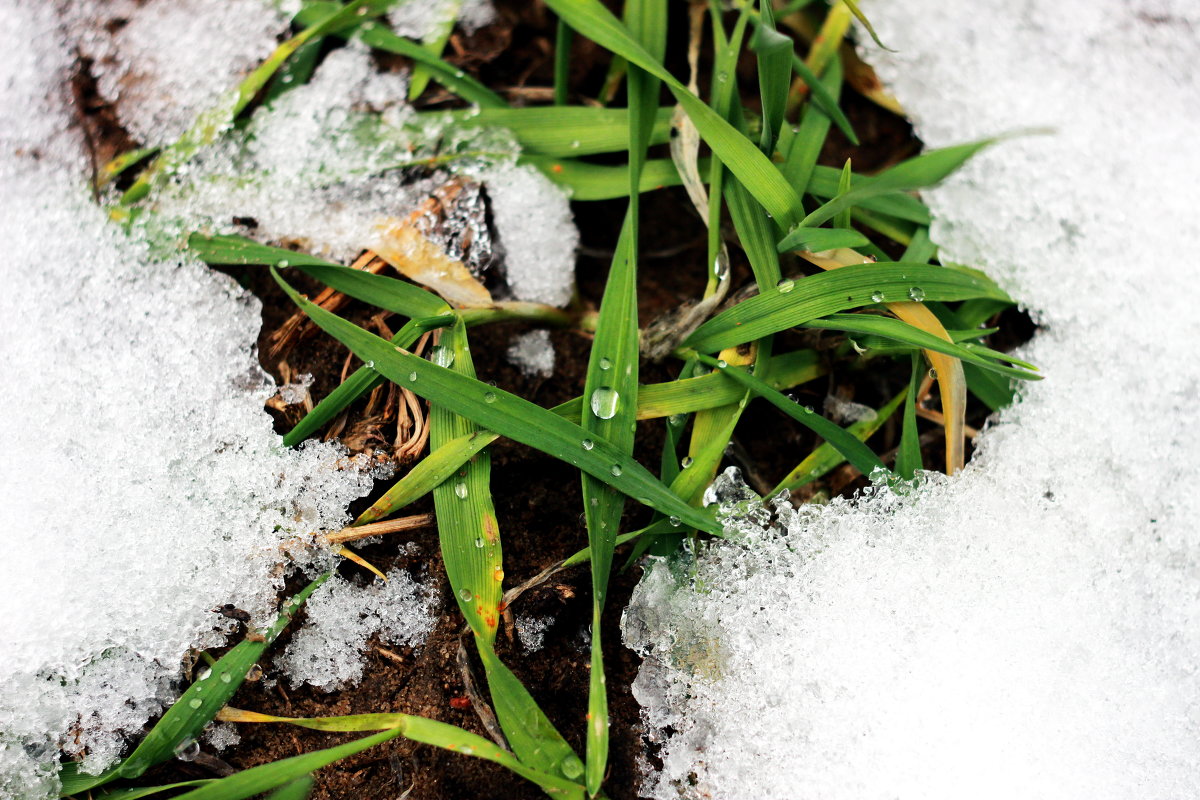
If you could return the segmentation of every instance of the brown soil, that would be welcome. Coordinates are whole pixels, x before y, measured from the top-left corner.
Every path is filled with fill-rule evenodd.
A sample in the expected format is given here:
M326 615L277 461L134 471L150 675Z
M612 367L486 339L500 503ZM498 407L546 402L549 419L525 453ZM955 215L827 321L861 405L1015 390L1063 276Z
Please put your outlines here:
M358 549L361 554L384 571L399 565L438 582L443 600L437 629L420 649L370 647L364 681L349 690L328 693L264 681L244 684L231 705L290 717L397 711L426 716L487 735L467 703L457 656L463 628L441 568L436 530L431 527ZM514 586L586 544L579 482L550 457L502 439L492 446L494 496L504 544L506 576ZM524 595L517 603L519 613L554 617L541 650L530 654L503 628L498 651L564 734L581 753L589 668L586 636L591 611L587 569L575 569ZM543 796L536 787L489 763L399 739L319 771L314 798L406 798L428 800L486 797L519 799ZM641 248L640 307L643 324L702 293L705 270L704 229L680 188L644 195ZM534 103L552 83L553 21L541 5L503 2L502 22L471 37L454 37L449 58L494 87ZM611 771L605 789L612 798L636 798L639 763L654 760L639 732L639 709L629 690L640 660L620 644L619 617L641 572L638 566L615 574L605 631L612 723ZM581 393L589 350L589 339L580 332L557 330L550 334L557 354L556 372L550 380L527 378L504 357L511 338L529 326L506 324L472 329L471 346L479 376L546 407L565 401ZM745 416L727 463L740 465L752 482L763 483L786 473L814 445L813 437L766 403L756 403ZM864 144L853 148L835 132L822 154L822 163L838 166L850 155L857 169L872 171L916 152L920 146L907 123L847 90L844 106ZM577 206L582 246L577 270L582 303L597 306L626 202L610 201ZM242 725L241 743L219 755L229 766L242 769L332 745L351 738L274 725ZM132 146L109 107L98 101L84 65L74 86L82 121L98 163ZM841 389L854 400L877 405L893 395L908 378L906 365L879 373L838 375L799 390L800 401L820 407L826 394ZM309 336L287 356L292 372L314 374L313 397L321 398L338 384L347 352L327 336ZM260 352L267 352L266 339L295 309L261 270L229 271L264 301ZM576 39L571 84L581 95L594 96L602 83L608 57L589 42ZM146 783L213 776L200 762L172 762L147 773ZM662 425L642 424L636 454L643 463L657 464L662 442ZM684 30L676 26L667 61L676 74L686 74ZM864 484L854 474L841 470L817 488L848 494ZM673 379L672 364L643 364L643 383ZM881 452L898 443L898 425L888 424L872 443ZM734 251L734 287L749 283L750 272L740 251ZM778 351L813 343L813 335L782 334ZM625 521L627 530L647 522L647 510L632 503ZM340 312L365 325L374 312L356 303ZM397 557L396 538L418 544L417 554ZM371 575L351 563L341 569L352 580L368 581ZM987 410L972 405L969 424L981 425ZM434 88L426 95L432 105L453 102ZM432 512L428 497L403 513ZM281 433L296 420L273 411ZM351 510L357 513L387 487L383 485ZM941 463L935 436L926 463ZM754 86L752 62L741 68L747 86ZM1021 340L1032 330L1012 316ZM361 401L351 409L351 424L365 406ZM281 379L278 362L263 365ZM800 264L790 263L784 272L800 273ZM262 666L273 677L269 659Z

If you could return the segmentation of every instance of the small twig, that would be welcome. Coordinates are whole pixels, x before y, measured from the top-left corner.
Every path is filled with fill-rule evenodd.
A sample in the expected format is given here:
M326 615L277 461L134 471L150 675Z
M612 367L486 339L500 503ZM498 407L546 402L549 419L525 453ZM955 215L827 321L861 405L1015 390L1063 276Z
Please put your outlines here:
M386 658L394 662L403 666L406 665L402 656L379 645L375 645L376 651Z
M345 543L375 536L417 529L431 526L436 522L433 513L428 513L377 522L355 527L348 527L336 533L326 534L317 538L328 545L341 545Z
M464 690L484 728L496 744L503 749L508 750L508 745L494 712L490 706L479 692L467 651L460 636L457 653L457 660L464 686Z

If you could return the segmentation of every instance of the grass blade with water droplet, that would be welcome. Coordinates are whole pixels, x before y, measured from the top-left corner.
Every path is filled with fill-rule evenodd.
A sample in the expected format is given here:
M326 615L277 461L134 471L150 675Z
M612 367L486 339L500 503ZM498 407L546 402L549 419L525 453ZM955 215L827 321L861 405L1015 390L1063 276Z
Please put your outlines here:
M901 262L860 263L797 280L787 293L769 289L734 306L701 325L683 344L701 351L711 352L763 337L833 313L893 300L908 299L913 287L919 287L925 299L951 301L979 297L1008 298L995 284L977 275L948 268Z
M699 529L714 532L721 530L712 516L687 506L639 464L605 440L594 438L594 449L585 449L580 443L589 436L582 428L537 405L502 390L434 365L317 306L301 296L273 270L273 275L284 290L317 324L348 347L366 362L374 362L377 372L433 402L444 404L483 427L523 443L588 472L629 496L668 515L677 515ZM409 376L417 372L419 380L413 381Z
M100 775L87 775L78 771L77 761L65 764L59 774L64 795L84 792L119 778L136 778L152 766L174 758L178 746L195 739L242 684L246 674L289 623L296 612L308 598L328 577L328 572L313 581L287 603L275 622L261 634L261 641L245 640L235 646L197 679L164 714L128 757Z

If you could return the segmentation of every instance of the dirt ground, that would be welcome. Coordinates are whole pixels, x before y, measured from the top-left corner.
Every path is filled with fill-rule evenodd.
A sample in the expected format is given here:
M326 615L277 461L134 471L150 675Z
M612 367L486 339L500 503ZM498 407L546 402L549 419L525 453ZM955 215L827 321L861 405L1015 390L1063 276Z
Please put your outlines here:
M432 527L394 536L359 551L383 571L399 565L438 582L443 600L437 628L422 648L369 648L364 681L356 687L332 693L264 681L244 684L232 706L290 716L318 716L397 711L431 717L486 735L466 697L457 655L463 627L441 567L436 530ZM515 585L586 545L579 479L566 480L558 461L502 439L492 446L492 477L509 585ZM591 616L587 568L576 568L521 597L516 612L554 618L541 650L528 652L504 629L497 649L560 730L582 752L588 678L587 627ZM484 797L518 800L543 796L535 786L491 764L399 739L321 770L313 798L401 798L432 800ZM702 294L706 265L704 229L680 188L645 195L641 244L640 311L643 324ZM501 22L470 37L454 37L448 58L517 101L542 102L552 81L553 21L538 3L501 2ZM615 574L605 628L612 723L611 771L605 791L618 800L637 797L639 765L655 761L639 731L639 709L629 690L640 660L620 644L619 617L641 572L637 565ZM550 333L558 359L551 379L527 378L504 355L512 338L531 326L501 323L471 330L471 347L479 376L546 407L568 400L582 392L590 342L583 333L558 329ZM750 478L775 482L813 446L813 438L770 406L760 402L746 414L728 463L741 466ZM834 130L821 161L838 167L851 155L856 169L870 172L918 152L920 145L906 122L848 91L843 105L864 143L853 148ZM578 267L580 298L585 305L597 307L626 202L619 200L575 205L582 243ZM240 744L216 755L237 770L329 746L349 738L287 727L242 725ZM314 374L313 396L320 399L338 383L346 353L336 342L320 334L307 338L287 356L293 372ZM907 365L882 374L822 378L797 392L802 401L820 407L825 395L847 381L854 400L878 406L908 380ZM99 163L132 145L109 109L97 100L84 68L74 88ZM264 302L261 352L267 352L267 339L295 309L262 271L230 270ZM595 95L603 79L608 57L590 42L576 40L571 85L584 95ZM213 776L214 761L165 764L145 776L148 783ZM645 463L657 464L663 426L642 423L636 455ZM676 74L685 74L686 31L676 26L667 61ZM835 472L820 488L847 494L863 484L847 472ZM643 383L673 379L671 364L643 364ZM871 443L881 452L898 443L898 424L888 424ZM740 251L733 250L734 288L749 283L750 272ZM631 503L623 529L645 525L649 511ZM780 337L779 352L813 342L791 332ZM359 304L341 310L355 322L365 323L373 313ZM1013 314L1014 343L1030 336L1029 324ZM348 562L341 570L349 578L366 582L370 574ZM971 406L968 424L981 425L987 409ZM416 542L417 552L397 557L397 542ZM746 87L755 86L752 62L740 69ZM403 513L433 512L428 497ZM357 513L387 487L383 484L351 510ZM941 463L936 440L927 451L927 464ZM293 422L276 413L280 433ZM277 362L262 365L283 380ZM433 94L432 105L449 102L449 97ZM800 273L799 264L785 264L785 273ZM262 666L272 678L269 656ZM272 652L286 646L287 633ZM350 415L363 413L361 400Z

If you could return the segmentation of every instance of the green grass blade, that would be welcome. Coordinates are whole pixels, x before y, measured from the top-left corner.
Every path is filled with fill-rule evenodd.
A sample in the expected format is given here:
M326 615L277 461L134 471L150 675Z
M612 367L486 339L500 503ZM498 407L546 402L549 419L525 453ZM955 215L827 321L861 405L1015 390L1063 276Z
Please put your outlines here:
M584 764L542 711L525 688L511 671L499 660L490 644L480 643L479 652L486 674L497 718L513 751L523 764L543 774L567 781L577 781L584 773Z
M554 105L559 106L567 105L569 97L569 84L571 49L573 37L573 31L563 20L559 19L556 26L554 72Z
M912 480L916 472L923 467L916 413L917 391L922 379L922 359L920 353L912 353L912 371L905 397L901 438L896 457L895 471L903 480Z
M332 392L324 398L283 437L283 445L290 447L296 446L331 422L337 415L359 397L381 383L383 379L378 372L366 366L361 366ZM409 321L390 340L390 345L405 348L411 347L427 329L420 321Z
M581 427L589 433L609 440L622 454L632 457L636 431L639 353L637 282L639 229L640 177L654 122L660 81L631 63L627 76L629 99L629 205L605 287L586 374L584 396L589 402L580 415ZM609 720L601 625L616 538L625 501L624 496L610 491L604 482L584 473L582 479L585 519L591 551L593 607L586 742L585 781L589 795L597 795L607 767ZM656 60L665 54L667 27L667 0L626 0L625 13L631 32Z
M927 206L917 198L900 190L892 190L878 194L857 196L852 204L861 209L866 209L903 220L926 226L930 225L932 218ZM821 198L832 198L837 197L841 171L834 168L819 165L813 167L807 188L808 192ZM852 189L871 181L872 176L852 175Z
M436 22L433 33L422 43L421 47L434 57L440 56L444 50L457 21L463 0L448 0L448 2L439 4L438 9L445 16ZM418 64L413 71L410 82L408 97L410 102L415 101L424 91L427 86L431 76L427 68L422 64Z
M814 210L801 221L801 226L816 226L832 218L845 209L858 203L860 199L897 191L912 191L937 184L961 166L967 160L982 149L994 143L997 139L987 139L981 141L929 151L896 165L874 177L859 181L850 191L836 197Z
M452 93L466 101L482 108L503 108L509 105L502 97L462 70L449 64L427 49L416 44L378 23L370 23L363 26L357 35L358 39L373 48L406 57L418 63L421 70Z
M984 348L950 342L898 319L867 314L832 314L827 317L802 323L806 327L845 331L851 333L872 334L948 355L965 363L971 363L984 369L1022 380L1041 380L1042 376L1026 370L1037 368L1012 356ZM999 362L1003 360L1016 364L1024 369L1006 366Z
M745 393L715 373L656 384L643 385L639 388L637 416L639 420L662 418L721 406L736 402ZM826 369L817 353L811 350L799 350L772 357L767 381L774 389L788 389L826 374ZM568 420L579 419L584 406L583 398L575 398L550 410Z
M879 47L890 52L896 52L884 44L877 34L872 24L859 7L856 0L842 0L851 12L866 29L873 40Z
M568 190L572 201L594 201L628 197L631 185L629 165L603 165L572 159L537 156L523 156L518 161L533 164L549 178ZM643 193L670 186L680 185L683 180L671 159L650 159L643 165L637 190Z
M794 133L789 128L785 129L780 148L785 158L780 170L793 187L816 193L810 184L816 174L816 165L823 145L827 137L833 116L823 107L808 103L802 111L800 124ZM836 109L842 85L843 75L840 62L835 60L822 79L811 81L810 88L819 84ZM835 194L837 184L835 179L828 196Z
M213 779L199 779L156 786L106 790L94 795L95 800L137 800L167 791L207 785Z
M714 532L720 529L710 515L685 505L642 466L605 440L594 437L592 450L581 443L590 436L580 427L520 397L430 363L317 306L301 296L273 271L275 278L293 300L321 327L348 347L365 362L374 362L374 370L396 383L433 402L444 404L483 427L532 447L584 470L638 501L669 515L677 515L699 529Z
M280 787L270 794L266 800L306 800L309 796L313 788L314 782L311 776L304 776Z
M885 302L909 301L915 286L924 299L951 301L979 297L1008 298L995 284L977 275L947 268L901 262L881 262L849 266L800 279L746 300L707 321L690 336L685 345L708 353L754 340L839 311Z
M860 141L849 120L838 104L838 99L799 56L793 55L792 60L792 67L796 74L809 88L813 104L821 110L842 132L853 145L859 145ZM840 59L834 59L834 63L838 64L840 82Z
M840 198L848 193L851 188L851 161L849 158L845 161L839 182L838 198ZM833 217L832 224L833 228L849 229L851 225L851 212L852 206L846 206Z
M489 432L477 430L435 445L431 443L431 452L400 479L395 482L388 490L355 520L354 526L367 524L388 517L424 496L448 479L459 469L497 437Z
M771 497L784 490L792 491L822 477L846 461L844 455L827 442L823 442L781 481L771 492ZM895 412L905 396L902 392L877 411L874 418L861 420L850 425L845 430L864 444Z
M196 739L204 728L240 687L247 673L285 628L296 612L308 598L328 577L328 572L313 581L287 603L273 625L262 632L262 641L245 640L234 647L190 686L164 714L129 756L101 775L89 775L78 772L76 761L65 764L59 774L63 795L77 794L105 784L117 778L136 778L153 766L175 757L176 749L182 744Z
M663 81L692 120L700 134L728 169L739 177L747 188L773 217L786 227L794 226L802 209L801 198L770 161L757 147L678 81L636 41L625 27L597 0L547 0L547 4L577 31L586 31L589 38Z
M512 132L526 154L554 157L576 157L601 153L626 151L630 149L629 126L629 110L622 108L600 108L577 106L543 106L545 107L471 109L446 112L424 112L423 117L448 119L458 124L485 127L493 126L507 128ZM656 112L650 136L650 144L664 144L669 138L672 109L664 106Z
M494 642L498 624L503 574L500 532L490 492L490 455L483 450L465 463L449 479L436 484L432 490L443 559L456 602L481 646ZM435 451L450 443L478 433L475 424L441 403L430 403L430 448ZM465 327L461 321L442 333L441 343L432 356L435 362L459 375L474 379L475 373L467 343Z
M762 113L762 128L759 147L769 157L773 152L784 120L791 75L791 63L794 53L792 38L776 31L770 2L761 3L761 14L756 15L756 30L751 42L751 48L756 52Z
M863 248L870 244L867 237L855 230L847 228L826 228L798 227L792 229L785 238L777 244L778 252L797 251L819 252L825 250L844 248Z
M448 313L450 308L445 301L432 293L405 281L336 264L304 254L280 248L260 244L239 236L209 236L193 233L188 240L188 248L207 264L230 264L272 266L283 268L294 267L336 290L354 298L407 317L432 317Z
M175 800L243 800L284 785L337 761L397 737L405 731L401 728L393 728L352 742L254 767L214 781L202 787L178 796Z
M399 734L410 740L500 764L558 796L577 798L582 796L583 786L555 775L540 772L525 765L511 753L485 738L452 725L422 717L400 713L387 713L352 715L337 717L299 718L281 717L233 709L229 709L225 719L245 723L285 723L314 730L343 733L381 730L391 738ZM375 737L368 737L349 744L358 745ZM326 750L308 754L312 756L333 752ZM218 795L202 800L220 800ZM352 752L325 762L330 763ZM263 765L271 767L285 762Z
M822 438L840 452L845 458L865 475L871 476L876 470L888 471L880 459L855 436L812 410L789 399L758 378L741 368L733 366L721 366L722 362L701 354L699 358L701 362L719 369L721 374L739 383L754 394L766 400Z

